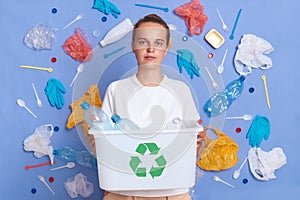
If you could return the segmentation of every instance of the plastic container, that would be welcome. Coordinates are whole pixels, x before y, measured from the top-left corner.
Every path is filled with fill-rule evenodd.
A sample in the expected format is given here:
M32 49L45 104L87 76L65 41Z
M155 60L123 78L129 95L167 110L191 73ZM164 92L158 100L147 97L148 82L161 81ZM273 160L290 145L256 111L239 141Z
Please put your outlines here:
M114 124L114 128L117 130L120 130L124 132L127 132L139 130L139 128L134 122L130 120L125 118L121 118L119 115L115 114L113 115L112 115L111 119L115 125Z
M245 76L240 76L239 78L231 82L225 87L224 91L215 94L207 101L203 107L204 110L209 117L217 116L217 115L221 114L227 110L230 106L241 94L243 90L244 86L244 84Z
M76 150L70 147L64 147L56 150L53 150L53 154L57 157L62 159L68 162L74 162L80 165L87 167L93 168L97 168L97 161L95 157L90 153L87 151L81 150L83 151Z
M126 18L120 23L114 27L105 35L103 39L100 43L103 47L110 44L115 42L119 40L126 35L131 31L133 30L133 25L130 19L128 18Z
M195 183L197 137L197 123L193 122L193 127L177 130L163 130L155 134L141 129L135 131L134 137L130 134L125 134L119 130L105 131L89 130L89 134L93 134L95 138L98 166L98 175L100 188L111 191L150 190L162 190L184 188L191 188Z
M103 110L99 108L94 106L91 106L86 102L85 101L81 103L81 107L83 108L84 112L84 118L85 120L88 124L90 128L93 128L103 130L112 130L113 128L107 115Z

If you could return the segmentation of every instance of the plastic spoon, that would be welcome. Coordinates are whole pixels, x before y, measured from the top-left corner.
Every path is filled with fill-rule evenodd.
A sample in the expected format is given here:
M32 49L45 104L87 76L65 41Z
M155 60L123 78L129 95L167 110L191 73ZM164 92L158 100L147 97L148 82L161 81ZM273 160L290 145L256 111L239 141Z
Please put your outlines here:
M79 64L77 68L77 72L72 81L70 84L70 86L71 88L77 78L79 74L80 73L84 70L84 66L81 62L81 64Z
M44 177L41 175L39 175L37 176L40 181L45 184L52 194L55 195L55 193L54 192L46 182Z
M213 78L210 72L207 67L205 67L208 74L212 83L214 89L217 90L218 89L218 85Z
M221 63L218 67L217 70L218 74L221 74L224 70L224 62L227 55L228 49L226 49Z
M35 94L38 107L41 108L42 106L42 102L39 97L36 90L35 86L32 82L32 86Z
M235 20L235 22L230 36L229 37L230 40L233 40L234 39L234 35L237 24L239 20L239 19L242 9L239 9L237 16Z
M143 4L135 4L135 6L143 7L156 9L161 10L165 12L168 12L170 10L166 7L162 7L149 5Z
M244 116L230 117L226 117L226 119L242 119L248 121L246 120L251 120L252 119L252 115L246 114L242 115Z
M68 162L66 165L54 168L50 169L52 170L55 170L65 168L70 168L68 169L75 167L75 163L73 162Z
M234 188L236 187L226 182L217 176L213 176L213 178L215 181L223 183L233 188Z
M248 159L248 157L246 157L239 168L238 169L234 171L233 176L234 179L236 179L240 176L240 172L243 167Z
M28 66L22 65L18 67L23 68L27 68L31 69L42 70L50 72L54 71L53 70L52 68L47 68L32 66Z
M39 167L47 165L50 165L52 163L50 162L47 162L39 164L28 166L30 165L26 165L25 168L25 170L29 170L30 169Z
M33 117L37 118L37 116L27 107L26 106L25 102L21 99L17 99L17 103L20 107L24 107Z
M217 15L218 13L219 18L221 21L223 30L226 32L229 31L229 30L226 24L225 24L223 19L218 9L216 9L217 11Z
M85 16L83 14L79 14L77 17L64 27L63 29L65 29L77 21L83 18Z

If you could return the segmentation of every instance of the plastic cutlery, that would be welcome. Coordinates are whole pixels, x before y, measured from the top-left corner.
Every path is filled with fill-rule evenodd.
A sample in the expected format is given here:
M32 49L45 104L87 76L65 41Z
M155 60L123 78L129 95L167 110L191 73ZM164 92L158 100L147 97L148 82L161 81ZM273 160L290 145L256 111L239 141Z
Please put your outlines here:
M233 40L234 39L234 35L237 24L239 20L242 9L239 9L237 16L235 20L235 22L230 36L229 37L230 40Z
M263 76L261 77L264 83L264 87L266 98L268 108L270 109L270 102L268 92L266 80L266 76L265 75L261 75Z
M31 66L22 65L18 67L23 68L27 68L31 69L42 70L50 72L54 71L53 70L52 68L45 68L41 67Z
M81 62L81 64L79 64L77 68L77 72L72 81L70 84L70 86L71 88L77 78L79 74L80 73L84 70L84 66Z
M32 168L35 168L47 165L50 165L52 163L50 162L47 162L39 164L28 166L29 165L25 166L25 170L28 170Z
M217 90L218 89L218 85L213 78L210 72L207 67L205 67L208 74L212 83L214 89Z
M218 67L217 70L218 74L221 74L224 70L224 62L227 55L228 49L226 49L221 63Z
M65 29L70 26L77 21L83 18L84 16L84 14L78 14L80 15L76 16L77 17L64 27L62 28Z
M166 7L162 7L149 5L143 4L135 4L135 6L143 7L156 9L161 10L165 12L168 12L170 10Z
M240 176L240 172L243 167L248 159L248 155L244 160L241 165L238 169L234 171L233 176L234 179L236 179Z
M38 107L41 108L42 106L42 102L39 97L36 90L35 86L32 82L32 86L35 94Z
M217 11L218 16L221 21L223 30L226 32L230 31L229 30L226 24L225 24L223 19L218 9L216 9Z
M112 55L126 48L126 46L123 46L119 48L115 50L114 50L111 52L107 53L102 56L105 58L107 58Z
M37 176L40 181L46 185L46 186L50 191L54 196L56 194L54 192L46 182L44 177L41 175L39 175Z
M220 182L233 188L234 188L236 187L223 180L217 176L213 176L213 178L215 181Z
M75 167L75 163L73 162L68 162L67 164L59 167L54 168L50 169L53 171L54 170L65 168L70 168L68 169Z
M37 118L37 116L27 107L26 106L25 102L21 99L17 99L17 103L20 107L24 107L33 117Z
M230 117L226 117L226 119L242 119L248 121L246 120L251 120L252 119L252 115L246 114L242 115L244 116Z

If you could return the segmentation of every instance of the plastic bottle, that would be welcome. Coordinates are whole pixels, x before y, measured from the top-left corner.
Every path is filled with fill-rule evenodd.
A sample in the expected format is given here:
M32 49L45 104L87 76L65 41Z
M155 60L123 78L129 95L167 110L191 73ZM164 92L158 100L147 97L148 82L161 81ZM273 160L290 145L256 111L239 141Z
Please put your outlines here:
M87 123L88 123L89 127L93 127L97 129L104 130L112 130L113 128L107 115L103 110L99 108L94 106L90 106L87 102L83 101L81 104L82 109L83 107L84 113L84 118Z
M105 35L103 40L100 43L103 47L107 45L115 42L119 40L126 35L131 31L133 30L133 25L130 19L128 18L127 18L120 23L114 27Z
M133 121L132 121L128 119L124 118L121 118L119 115L115 114L113 115L112 115L111 119L115 125L115 128L116 130L120 130L126 132L137 130L139 130L138 124L137 126Z
M92 154L87 151L83 150L79 151L80 150L76 150L70 147L64 147L56 150L53 150L53 154L57 157L69 162L74 162L78 164L83 166L97 169L97 160Z
M244 84L245 76L240 76L239 78L231 82L225 87L224 91L215 94L207 101L203 107L204 110L210 118L211 117L216 116L222 113L227 110L234 101L239 97L243 90L244 86Z

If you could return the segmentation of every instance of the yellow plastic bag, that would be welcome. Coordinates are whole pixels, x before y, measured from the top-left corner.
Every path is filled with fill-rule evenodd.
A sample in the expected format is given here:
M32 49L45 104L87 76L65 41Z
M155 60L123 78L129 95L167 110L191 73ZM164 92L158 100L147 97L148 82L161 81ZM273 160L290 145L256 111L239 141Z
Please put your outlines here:
M205 141L205 146L201 153L200 158L197 162L197 164L201 169L209 171L218 171L231 168L232 167L237 163L238 159L236 154L238 150L238 145L229 137L225 134L219 130L213 127L208 126L204 128L208 129L212 129L218 137L215 141L211 139L206 136Z

